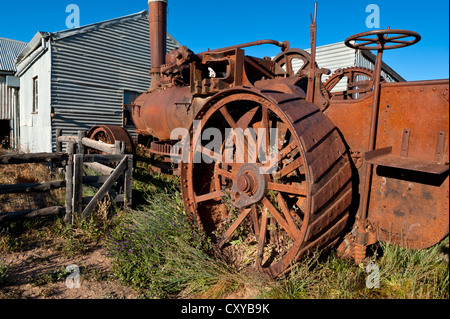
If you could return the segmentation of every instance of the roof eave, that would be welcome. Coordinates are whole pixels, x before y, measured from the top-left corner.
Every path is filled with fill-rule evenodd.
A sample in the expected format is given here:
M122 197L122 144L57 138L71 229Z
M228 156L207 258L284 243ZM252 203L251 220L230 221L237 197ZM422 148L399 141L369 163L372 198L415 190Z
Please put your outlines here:
M38 31L33 38L17 57L15 61L16 66L17 65L31 54L42 45L42 39L46 39L50 37L50 33L46 32Z

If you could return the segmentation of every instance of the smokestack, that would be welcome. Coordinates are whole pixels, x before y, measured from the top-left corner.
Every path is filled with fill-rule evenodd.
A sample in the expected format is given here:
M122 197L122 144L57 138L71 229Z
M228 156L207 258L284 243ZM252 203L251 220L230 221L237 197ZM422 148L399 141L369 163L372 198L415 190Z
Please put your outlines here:
M151 68L150 72L151 76L151 81L150 90L153 90L157 88L160 81L160 69L161 65L165 64L167 25L167 10L168 0L148 0L149 8L150 43L151 55Z

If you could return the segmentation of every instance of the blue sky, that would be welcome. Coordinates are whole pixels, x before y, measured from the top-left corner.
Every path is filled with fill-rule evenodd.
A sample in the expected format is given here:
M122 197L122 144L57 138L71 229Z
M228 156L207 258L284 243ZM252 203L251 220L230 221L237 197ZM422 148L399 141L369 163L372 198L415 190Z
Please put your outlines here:
M449 2L445 0L430 1L408 0L360 0L344 1L318 0L318 32L317 45L323 45L343 41L350 35L369 30L366 25L366 6L375 3L380 9L380 28L405 29L418 32L423 37L419 43L411 47L384 52L384 61L408 81L449 78ZM310 16L314 8L314 0L282 0L278 1L258 0L229 0L225 1L211 0L169 0L168 31L181 43L196 52L262 39L287 40L291 42L291 47L310 48L309 32ZM65 22L68 15L65 11L67 5L74 4L79 5L81 26L119 17L148 9L146 0L60 0L56 1L2 0L0 4L0 37L9 38L29 42L37 31L57 32L67 28ZM268 45L246 50L247 54L258 56L273 56L279 52L277 48Z

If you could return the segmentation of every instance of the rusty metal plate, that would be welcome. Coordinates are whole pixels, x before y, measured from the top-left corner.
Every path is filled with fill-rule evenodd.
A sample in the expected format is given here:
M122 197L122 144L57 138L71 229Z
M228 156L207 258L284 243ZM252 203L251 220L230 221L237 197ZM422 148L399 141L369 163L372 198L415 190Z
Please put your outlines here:
M392 147L386 147L388 148L378 149L364 154L364 158L367 163L383 166L407 170L420 172L440 175L448 171L449 167L448 163L446 164L440 164L436 162L432 161L427 161L399 156L392 155Z

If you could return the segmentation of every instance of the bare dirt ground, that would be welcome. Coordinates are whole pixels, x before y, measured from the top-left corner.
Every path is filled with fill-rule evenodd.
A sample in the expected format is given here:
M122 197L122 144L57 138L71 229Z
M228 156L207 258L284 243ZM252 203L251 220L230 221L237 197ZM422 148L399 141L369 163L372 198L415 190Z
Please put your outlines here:
M8 278L0 287L0 299L135 299L139 298L139 294L131 288L123 285L113 278L111 271L111 261L105 255L105 250L101 247L94 248L86 254L72 257L66 257L48 248L35 247L30 249L6 255L6 261L9 265ZM80 288L69 289L66 284L65 268L72 263L80 268Z

